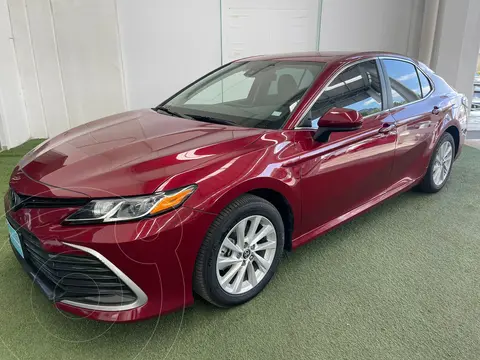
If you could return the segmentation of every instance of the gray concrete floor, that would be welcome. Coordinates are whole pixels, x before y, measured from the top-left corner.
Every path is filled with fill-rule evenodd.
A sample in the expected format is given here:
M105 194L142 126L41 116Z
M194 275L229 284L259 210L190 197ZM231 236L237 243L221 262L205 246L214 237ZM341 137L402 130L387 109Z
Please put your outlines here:
M479 149L480 149L480 111L475 111L477 112L472 112L470 117L469 120L468 126L467 145L475 147Z
M480 139L480 111L472 111L468 122L468 128L470 135L474 138Z

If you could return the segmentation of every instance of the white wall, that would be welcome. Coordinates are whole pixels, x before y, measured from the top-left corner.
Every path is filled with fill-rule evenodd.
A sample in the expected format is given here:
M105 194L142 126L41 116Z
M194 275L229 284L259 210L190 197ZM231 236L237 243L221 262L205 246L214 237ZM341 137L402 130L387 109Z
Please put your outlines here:
M423 0L322 0L299 0L101 0L1 0L2 9L0 58L2 62L1 100L4 105L0 113L0 141L6 146L16 146L29 137L54 136L70 128L100 117L130 109L154 106L173 93L205 73L230 60L249 55L281 52L323 50L350 50L383 49L412 54L418 46L419 17L423 9ZM320 8L324 14L319 24Z
M27 9L25 0L7 0L9 9L15 46L19 74L20 76L25 104L26 117L31 137L42 138L47 136L47 131L44 111L37 74L34 52L32 46L32 39L30 35L30 25L28 19Z
M156 106L174 92L182 88L192 81L219 66L221 62L220 0L181 0L169 1L147 0L118 0L119 23L127 89L128 108L139 108Z
M318 0L216 0L179 0L170 2L154 0L118 0L119 26L120 30L126 82L128 104L128 108L152 107L194 80L222 64L237 58L252 55L279 52L317 50L317 34Z
M70 128L100 117L130 109L154 106L173 93L205 73L232 59L262 53L314 50L347 50L351 51L388 50L418 58L424 12L425 0L134 0L0 0L0 142L2 146L15 146L32 137L54 136ZM459 90L469 95L480 41L480 0L441 0L432 59L433 68Z
M20 80L15 49L15 44L12 31L9 12L6 0L0 0L0 142L3 147L12 144L19 144L25 141L30 137L27 120L23 95ZM14 122L14 128L10 125Z
M222 5L222 47L223 63L227 63L233 60L254 55L288 52L316 51L318 44L319 0L223 0Z
M44 135L53 136L69 128L69 122L64 95L62 78L54 29L50 2L47 0L26 0L26 21L29 27L31 46L33 53L33 59L36 69L36 79L40 91L37 95L42 104L43 110L44 125L46 130ZM22 79L22 83L27 92L33 97L33 90ZM31 129L38 125L33 124L40 120L30 117ZM13 23L14 28L19 27L18 23ZM39 109L32 109L31 112L36 111L38 115ZM24 39L25 43L29 39ZM12 0L11 3L16 1ZM33 136L37 135L32 133Z
M126 106L115 0L0 0L0 105L0 141L3 146L14 147L31 138L54 136L70 128L98 118L125 110Z
M420 36L424 0L323 0L319 50L360 51L375 50L390 51L413 56L418 56L418 48Z
M116 6L115 0L69 0L51 0L56 40L69 122L69 127L74 127L89 121L124 110L126 106L124 94L123 73L118 32Z

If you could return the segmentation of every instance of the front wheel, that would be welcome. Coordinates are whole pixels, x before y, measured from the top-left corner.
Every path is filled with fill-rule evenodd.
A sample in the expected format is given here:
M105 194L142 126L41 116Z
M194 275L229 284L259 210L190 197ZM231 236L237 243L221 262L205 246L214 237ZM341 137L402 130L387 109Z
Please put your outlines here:
M284 228L281 215L271 203L259 197L247 194L235 200L221 212L209 230L197 257L194 279L194 288L195 292L211 303L221 307L229 307L245 303L261 292L271 279L279 263L284 245Z
M455 154L455 141L450 133L443 134L434 151L426 174L419 186L422 191L429 193L435 193L441 190L445 185L449 177L451 172Z

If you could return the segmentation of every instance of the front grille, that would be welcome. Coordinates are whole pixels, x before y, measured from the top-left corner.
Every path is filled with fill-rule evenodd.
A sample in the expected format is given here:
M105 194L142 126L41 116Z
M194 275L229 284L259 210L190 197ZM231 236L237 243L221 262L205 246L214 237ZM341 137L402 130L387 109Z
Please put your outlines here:
M30 196L21 194L16 192L10 188L9 190L8 197L10 202L10 206L13 211L15 211L21 208L51 208L74 207L80 207L86 205L90 200L86 198L49 198Z
M105 265L96 258L88 254L83 256L73 255L55 254L47 252L42 248L38 239L32 234L19 226L9 219L9 221L21 236L26 262L37 272L35 276L41 277L42 281L48 285L53 294L54 301L68 300L95 306L117 306L133 303L137 298L133 291Z

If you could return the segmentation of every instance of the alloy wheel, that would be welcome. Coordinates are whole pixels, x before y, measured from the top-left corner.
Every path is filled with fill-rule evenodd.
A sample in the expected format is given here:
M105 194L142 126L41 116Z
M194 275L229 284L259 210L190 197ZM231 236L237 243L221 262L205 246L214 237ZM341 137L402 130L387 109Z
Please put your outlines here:
M433 181L435 185L439 187L443 185L447 178L451 168L453 161L453 146L449 141L445 141L439 148L435 157L433 168Z
M265 276L269 270L274 260L277 246L277 235L272 222L265 217L260 215L255 215L243 219L232 228L224 239L217 257L216 266L217 279L223 290L230 294L239 295L248 292L257 286Z

